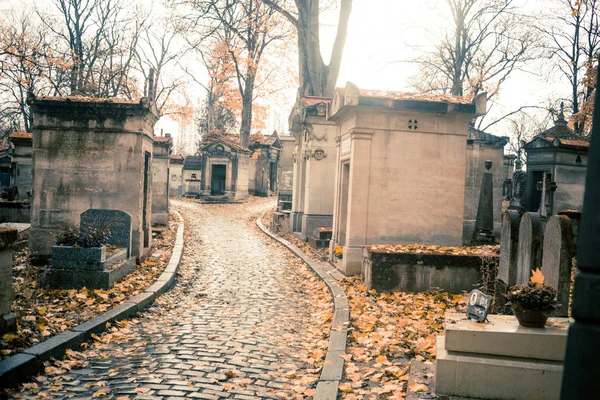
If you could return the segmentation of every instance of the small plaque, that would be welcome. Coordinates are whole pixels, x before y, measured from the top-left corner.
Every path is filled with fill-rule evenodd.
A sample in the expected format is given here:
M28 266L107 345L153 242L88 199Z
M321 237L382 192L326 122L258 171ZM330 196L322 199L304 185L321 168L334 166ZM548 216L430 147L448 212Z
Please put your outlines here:
M344 139L341 144L341 153L344 154L350 152L351 148L351 143L350 138L346 138L348 139Z
M478 290L473 290L470 295L467 312L467 317L481 323L485 321L490 308L492 303L492 296L485 295L484 293Z

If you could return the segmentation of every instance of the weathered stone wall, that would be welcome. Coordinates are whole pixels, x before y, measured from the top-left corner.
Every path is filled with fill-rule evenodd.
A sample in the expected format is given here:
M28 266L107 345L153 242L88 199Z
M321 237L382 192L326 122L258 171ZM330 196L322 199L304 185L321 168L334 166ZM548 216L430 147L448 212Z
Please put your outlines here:
M139 103L123 101L69 98L43 98L30 101L34 111L33 144L33 191L31 221L32 226L28 242L33 259L43 259L49 256L57 233L67 224L75 225L79 223L80 214L90 208L123 210L132 216L132 256L142 258L151 245L150 225L152 208L152 131L158 116L154 106L144 98Z
M234 201L241 201L239 202L247 201L249 194L248 181L249 183L249 167L250 161L249 154L245 153L238 153L237 168L237 174L236 189L234 197Z
M32 141L20 139L21 140L13 140L14 147L13 160L16 164L15 179L15 186L17 186L19 190L19 195L20 199L24 199L28 197L26 193L31 192L32 186Z
M183 191L185 195L197 195L201 194L201 170L183 170L182 180L183 186Z
M583 210L583 203L587 165L587 155L580 155L581 162L579 165L575 162L577 155L572 153L558 152L556 156L557 165L555 166L553 179L557 185L556 190L553 195L553 209L549 210L554 214L564 210Z
M294 151L295 143L294 136L284 135L279 137L279 139L283 147L281 151L279 163L278 180L278 191L291 191L293 186L293 160L292 155Z
M169 203L168 199L169 193L169 180L170 166L168 156L156 151L156 144L155 147L155 153L153 159L152 171L153 175L152 216L152 224L159 225L166 225L168 222L168 217Z
M169 169L170 178L169 179L169 196L179 196L184 193L183 184L183 164L178 163L170 162Z
M486 160L492 161L492 166L491 171L493 179L493 200L494 234L499 241L501 231L502 217L502 193L504 178L504 165L503 148L493 147L489 146L482 142L475 141L472 143L467 144L465 190L464 218L463 235L463 244L469 244L474 230L482 179L485 169L484 165Z
M254 160L250 160L248 167L249 175L248 187L249 193L254 194L256 194L256 180L257 162Z

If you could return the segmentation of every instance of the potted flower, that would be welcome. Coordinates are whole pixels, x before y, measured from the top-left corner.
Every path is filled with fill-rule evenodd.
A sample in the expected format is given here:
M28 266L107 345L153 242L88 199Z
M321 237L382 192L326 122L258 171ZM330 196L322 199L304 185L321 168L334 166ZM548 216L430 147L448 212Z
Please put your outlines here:
M343 246L339 246L339 245L334 247L334 255L339 259L341 259L343 256Z
M109 233L108 229L79 229L76 227L67 226L57 237L56 243L52 248L52 266L58 268L78 268L103 269L103 264L106 260L106 248L105 244L109 237Z
M521 326L536 328L543 328L547 320L556 306L557 290L548 284L544 283L544 277L540 269L535 269L529 282L511 287L506 295L507 300L511 303L512 309Z

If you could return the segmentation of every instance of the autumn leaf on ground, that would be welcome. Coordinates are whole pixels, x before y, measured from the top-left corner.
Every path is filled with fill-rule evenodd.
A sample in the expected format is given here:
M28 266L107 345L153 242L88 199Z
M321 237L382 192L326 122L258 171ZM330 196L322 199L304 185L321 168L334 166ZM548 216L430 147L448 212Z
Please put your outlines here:
M108 389L101 389L93 393L92 397L94 398L99 397L106 396L108 392Z
M428 388L426 385L419 383L412 383L408 386L411 391L416 393L420 392L424 392L428 390Z

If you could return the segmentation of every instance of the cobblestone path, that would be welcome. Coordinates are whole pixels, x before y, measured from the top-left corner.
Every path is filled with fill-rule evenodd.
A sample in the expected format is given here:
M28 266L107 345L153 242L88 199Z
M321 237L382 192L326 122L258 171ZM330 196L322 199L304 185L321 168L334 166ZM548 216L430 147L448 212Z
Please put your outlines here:
M162 399L194 398L203 399L310 398L318 376L327 344L331 307L325 287L296 259L257 230L253 222L259 214L273 205L272 200L252 199L251 203L238 205L201 205L194 202L175 201L171 203L186 217L186 244L176 287L159 298L153 306L130 323L115 326L110 334L101 337L85 351L69 356L79 367L65 372L65 363L59 363L47 369L47 375L38 377L15 397L67 398L74 397Z

